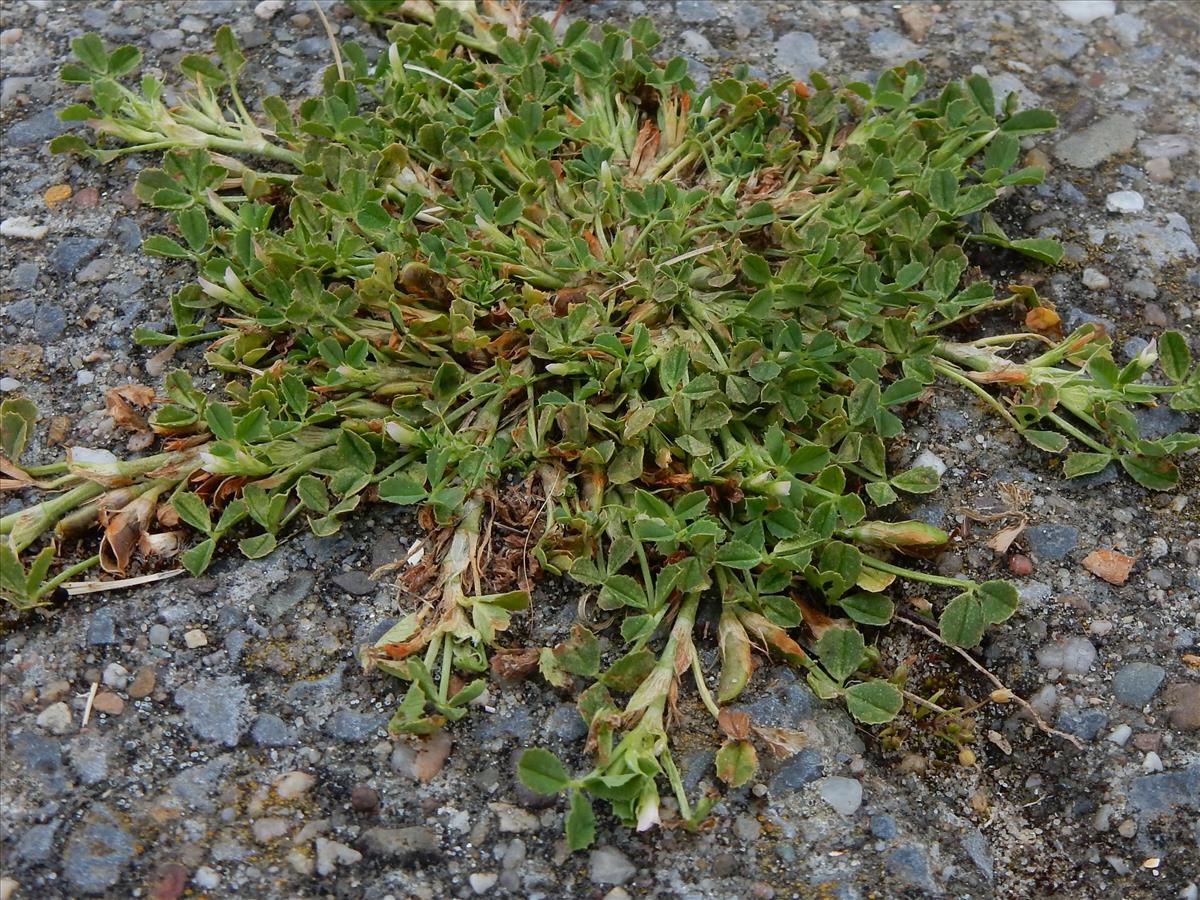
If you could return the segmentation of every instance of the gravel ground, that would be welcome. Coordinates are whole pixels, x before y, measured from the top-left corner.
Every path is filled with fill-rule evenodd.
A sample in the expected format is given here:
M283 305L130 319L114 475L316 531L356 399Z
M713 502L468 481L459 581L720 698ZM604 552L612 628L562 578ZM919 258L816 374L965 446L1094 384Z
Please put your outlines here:
M760 668L744 700L759 720L805 730L809 745L793 758L768 764L758 782L725 796L708 831L630 833L602 819L595 850L569 855L561 841L563 805L528 795L513 777L513 753L535 740L579 764L583 726L568 698L535 681L491 691L474 715L424 745L389 740L384 729L398 683L360 673L354 651L395 615L390 589L365 575L413 539L416 525L402 514L376 509L335 539L296 538L265 561L223 560L206 577L93 596L5 625L0 705L4 713L0 898L115 897L829 897L1196 898L1200 872L1200 475L1193 455L1176 494L1149 494L1111 470L1069 484L959 392L942 392L910 432L906 453L945 468L944 489L915 513L950 529L965 522L961 509L996 507L1002 484L1023 487L1031 526L1017 544L1031 561L1019 613L987 639L984 661L1084 749L1041 733L1009 706L979 710L967 766L948 742L919 724L879 735L858 731L843 711L820 704L789 671ZM1068 258L1039 285L1070 324L1101 319L1126 357L1168 325L1197 343L1200 262L1194 236L1200 192L1200 4L1173 2L806 3L802 2L569 3L566 14L601 21L649 13L702 80L746 59L765 72L872 77L881 67L918 56L937 80L985 69L997 85L1058 112L1061 130L1026 146L1028 161L1049 168L1048 182L1021 197L1009 228L1065 240ZM73 91L54 79L71 37L95 29L109 41L136 42L163 72L228 22L249 49L251 94L304 95L325 61L327 41L309 4L223 0L4 0L0 219L29 218L0 248L1 390L34 398L64 443L125 449L102 408L106 388L130 382L158 383L165 366L198 362L190 351L169 361L129 342L131 327L164 321L170 291L189 277L186 269L139 255L140 237L163 230L162 217L138 206L129 188L143 158L102 169L45 152ZM920 635L900 632L880 644L886 658L907 663L915 685L945 688L948 703L984 698L992 685ZM560 641L576 614L572 590L554 583L541 589L521 637L534 644ZM940 571L988 578L1007 564L984 546L994 526L973 524L935 564ZM683 730L677 750L692 789L713 781L711 738ZM1098 547L1138 557L1127 584L1107 585L1080 565ZM340 37L377 51L384 43L336 5L327 7ZM1197 424L1164 408L1142 413L1145 430L1164 432ZM100 683L89 725L79 725L88 690ZM72 195L49 208L44 192L62 183ZM57 451L38 442L43 462Z

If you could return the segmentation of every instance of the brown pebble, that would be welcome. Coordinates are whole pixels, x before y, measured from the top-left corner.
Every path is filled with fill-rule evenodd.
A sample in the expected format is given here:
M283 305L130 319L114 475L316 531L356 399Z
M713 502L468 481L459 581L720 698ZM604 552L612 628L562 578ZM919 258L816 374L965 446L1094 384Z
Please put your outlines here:
M146 666L138 670L128 689L128 694L131 699L138 700L149 696L154 689L156 678L154 667Z
M186 886L188 878L188 870L183 866L177 863L170 863L160 867L151 886L149 895L152 900L177 900L182 894Z
M113 693L107 692L103 692L97 694L93 702L93 710L109 715L116 716L121 715L124 709L125 703L120 697Z
M1193 731L1200 730L1200 684L1177 684L1170 687L1165 694L1165 698L1169 706L1169 714L1171 727L1184 731Z
M41 693L41 700L46 703L54 703L66 697L70 690L70 682L61 679L50 682Z
M379 805L379 795L377 791L365 785L359 785L352 789L350 797L350 803L353 809L360 812L370 812L376 810Z
M80 190L71 200L72 206L82 209L88 209L97 206L99 202L99 191L94 187L87 187Z
M1144 752L1157 751L1161 745L1161 734L1153 732L1142 732L1133 736L1132 741L1133 746Z
M67 437L70 432L71 426L71 420L65 416L55 416L50 421L48 431L48 442L55 445L61 444Z
M1162 307L1155 303L1150 302L1146 304L1143 310L1143 315L1148 325L1159 327L1167 327L1168 323L1168 319L1166 314Z
M1023 554L1013 554L1008 559L1008 567L1011 574L1015 576L1022 577L1030 575L1033 571L1033 564L1030 558Z

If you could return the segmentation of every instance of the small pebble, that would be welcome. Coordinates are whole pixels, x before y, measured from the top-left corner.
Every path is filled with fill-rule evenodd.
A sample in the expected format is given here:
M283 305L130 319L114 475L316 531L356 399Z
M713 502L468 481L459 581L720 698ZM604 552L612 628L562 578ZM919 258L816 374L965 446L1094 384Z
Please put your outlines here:
M149 665L138 670L132 682L128 688L128 694L130 698L135 700L142 699L150 695L155 687L156 677L154 668Z
M254 7L254 15L259 19L263 21L268 21L274 17L284 6L283 0L262 0Z
M1131 819L1127 819L1118 826L1117 832L1123 837L1128 838L1133 837L1137 832L1137 823Z
M1158 754L1153 751L1148 751L1145 756L1142 763L1142 768L1145 773L1153 773L1162 772L1164 768L1162 761Z
M203 890L212 890L218 887L221 881L219 873L207 866L202 866L198 868L193 876L193 883L199 888Z
M99 692L96 696L93 702L93 710L112 716L117 716L121 715L124 709L125 703L118 695L110 692Z
M1164 157L1159 157L1147 161L1144 168L1148 178L1152 181L1158 183L1167 183L1171 181L1174 175L1171 165L1170 160Z
M104 684L109 687L119 690L123 690L128 683L128 670L118 663L113 663L108 664L104 671L102 679Z
M184 635L184 639L186 646L191 650L209 645L207 637L203 631L199 629L188 630Z
M23 29L14 27L0 31L0 45L10 46L19 42L23 36Z
M1111 283L1109 278L1099 271L1093 268L1088 268L1084 270L1082 277L1082 284L1092 290L1103 290L1108 288Z
M315 782L315 777L308 773L299 771L292 771L281 776L275 780L274 784L277 795L282 799L287 800L294 799L301 796L309 790Z
M1008 567L1011 574L1018 577L1024 577L1030 575L1033 570L1033 563L1029 557L1023 554L1013 554L1008 559Z
M70 709L65 702L58 702L49 706L36 717L36 725L54 734L59 735L65 734L72 727L72 717Z
M350 803L353 809L360 812L370 812L376 810L379 805L379 795L377 791L365 785L358 785L351 790Z
M167 626L160 624L155 624L150 627L148 631L148 638L151 645L159 647L166 646L169 641L170 635L170 631Z
M1130 726L1123 724L1114 729L1107 737L1106 740L1119 746L1124 746L1132 734L1132 730Z
M489 872L481 873L473 873L469 876L469 880L471 887L475 894L480 895L487 893L497 882L499 877L497 873Z
M1145 206L1144 197L1139 193L1134 191L1118 191L1106 195L1106 209L1111 212L1126 214L1138 213L1144 210Z
M251 831L257 843L268 843L286 834L289 826L288 820L276 817L268 817L256 820L251 827Z

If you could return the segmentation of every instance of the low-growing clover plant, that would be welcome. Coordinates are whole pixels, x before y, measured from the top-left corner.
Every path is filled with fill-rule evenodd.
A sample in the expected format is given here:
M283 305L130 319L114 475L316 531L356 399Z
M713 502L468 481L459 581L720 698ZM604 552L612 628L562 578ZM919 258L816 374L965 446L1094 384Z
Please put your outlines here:
M671 721L686 681L724 734L716 774L736 786L754 775L757 743L785 753L795 738L729 709L752 677L755 652L800 668L814 691L870 725L891 721L906 700L873 645L906 583L945 587L938 618L945 642L971 648L1018 607L1011 584L932 575L905 559L941 548L947 533L890 512L901 494L931 494L940 481L932 468L895 469L887 450L934 384L963 388L1039 449L1064 455L1067 476L1089 474L1115 460L1142 485L1164 491L1179 478L1172 457L1200 443L1194 433L1142 438L1130 406L1166 401L1181 411L1200 406L1200 381L1183 337L1168 331L1122 368L1113 361L1108 336L1091 324L1063 337L1055 310L1027 286L996 286L972 265L972 254L1013 253L1054 265L1063 251L1053 240L1007 237L986 210L1004 194L1043 179L1042 169L1018 166L1021 139L1055 127L1049 111L1019 110L978 75L932 90L918 62L885 70L875 82L755 82L744 66L696 91L682 59L657 60L658 36L645 18L626 31L577 21L560 30L495 3L351 0L357 13L392 28L390 47L373 62L352 42L338 47L318 95L292 105L270 95L249 106L236 85L245 61L229 28L218 30L214 54L182 58L187 87L173 93L152 73L132 80L141 53L82 36L61 76L91 95L61 114L94 130L96 143L64 134L51 147L106 163L127 154L156 154L162 162L139 172L136 195L170 215L144 251L194 264L199 278L171 298L172 331L137 330L143 345L206 343L204 363L223 383L207 393L176 371L149 423L165 444L157 455L123 461L106 452L73 447L62 464L19 466L37 412L23 400L5 400L1 414L7 487L62 491L2 520L3 593L21 608L46 603L61 583L94 564L119 574L136 558L173 553L199 574L227 543L260 558L297 527L330 536L367 501L420 507L425 557L401 562L407 615L362 654L366 664L408 682L390 731L423 735L465 715L491 664L506 673L538 669L552 685L576 690L596 767L576 778L541 748L522 756L518 775L535 792L569 791L568 839L574 849L593 841L597 797L625 824L645 829L661 820L664 784L687 825L705 818L713 798L688 798L670 748ZM612 658L582 626L556 648L501 647L504 631L529 603L532 578L568 574L611 619ZM701 596L716 600L720 671L707 671L697 650ZM94 525L102 528L101 552L77 562L73 540ZM1020 320L1016 333L979 335L980 314Z

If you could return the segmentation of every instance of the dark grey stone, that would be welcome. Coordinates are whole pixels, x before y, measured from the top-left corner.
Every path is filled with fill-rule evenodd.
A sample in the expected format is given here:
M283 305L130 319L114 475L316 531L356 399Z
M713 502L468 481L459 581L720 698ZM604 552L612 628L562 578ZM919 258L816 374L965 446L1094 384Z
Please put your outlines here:
M895 837L898 831L896 820L891 815L885 814L877 814L870 817L870 829L873 836L882 840L889 840Z
M1056 727L1085 741L1093 741L1108 722L1108 714L1098 709L1087 709L1081 711L1067 710L1060 713L1056 722Z
M525 740L535 730L532 718L527 710L521 706L510 710L508 715L488 717L477 723L478 735L483 740L512 739Z
M306 570L299 570L288 577L266 598L258 604L258 608L272 620L277 620L297 604L307 597L312 589L314 582L313 572Z
M1185 770L1152 774L1133 778L1128 795L1129 805L1153 819L1168 813L1175 807L1200 810L1200 763L1194 763Z
M815 750L804 748L786 761L769 781L768 788L775 793L786 793L794 791L823 776L823 766L820 754Z
M373 643L377 641L400 620L393 618L388 618L381 621L371 628L367 638L368 643Z
M312 57L323 56L329 52L329 43L327 38L323 36L316 36L299 40L294 45L295 50L299 55Z
M771 692L749 703L736 705L732 709L747 713L753 722L758 725L796 730L800 728L807 719L811 718L819 703L810 688L801 682L794 682L774 687Z
M350 710L340 710L332 715L325 723L324 730L330 736L336 739L349 742L362 742L374 736L386 723L388 719L386 715L375 713L361 713Z
M57 827L57 823L33 825L24 833L18 842L14 850L14 856L18 863L23 867L35 865L46 862L50 858L53 848L53 839Z
M564 703L556 706L546 720L544 730L547 734L556 738L565 743L574 743L586 737L588 733L588 726L574 704Z
M289 726L279 717L269 713L265 713L258 716L251 727L250 734L251 738L256 745L263 747L286 747L295 746L298 742L295 730Z
M183 44L184 32L178 28L170 28L151 32L148 37L148 42L152 48L158 51L176 49Z
M1134 410L1134 414L1141 436L1148 439L1157 439L1176 432L1194 431L1189 416L1182 412L1175 410L1164 404L1153 408L1139 407Z
M246 686L230 675L216 678L201 679L176 691L174 700L184 711L184 717L192 731L203 740L219 743L229 747L236 746L245 728L245 721L249 715Z
M58 119L58 109L46 109L10 126L5 136L5 144L9 147L33 147L45 143L66 131L69 126Z
M1115 699L1124 705L1139 709L1148 704L1161 685L1166 673L1162 667L1148 662L1133 662L1125 665L1113 676L1112 689Z
M245 611L236 606L228 605L221 608L217 613L216 624L218 628L225 629L237 628L243 624L246 619L246 615Z
M377 583L370 578L367 573L357 570L337 574L331 579L334 584L342 590L354 596L366 596L374 593Z
M1062 560L1078 546L1080 535L1079 529L1073 526L1059 523L1048 523L1034 526L1026 530L1025 537L1032 552L1043 560Z
M75 236L67 238L61 241L49 255L49 265L56 275L65 278L74 275L83 265L94 257L103 245L103 241L93 238Z
M142 236L140 228L136 221L127 217L119 217L114 220L110 229L110 233L120 248L127 253L135 252L141 248Z
M329 674L321 678L307 681L298 681L288 688L285 696L289 703L300 706L329 701L341 691L343 678L343 667L340 666Z
M35 334L43 341L50 342L55 340L62 335L66 328L68 322L66 313L59 304L51 302L44 302L38 305L38 314L33 325Z
M86 633L86 640L88 644L93 646L110 645L118 643L114 619L111 611L107 608L101 608L92 613Z
M889 872L901 882L924 891L935 892L939 889L932 877L927 859L920 849L911 845L898 848L889 853L886 861Z
M134 853L133 838L108 815L98 815L90 822L75 827L63 853L63 876L76 891L88 894L104 894L117 883Z

